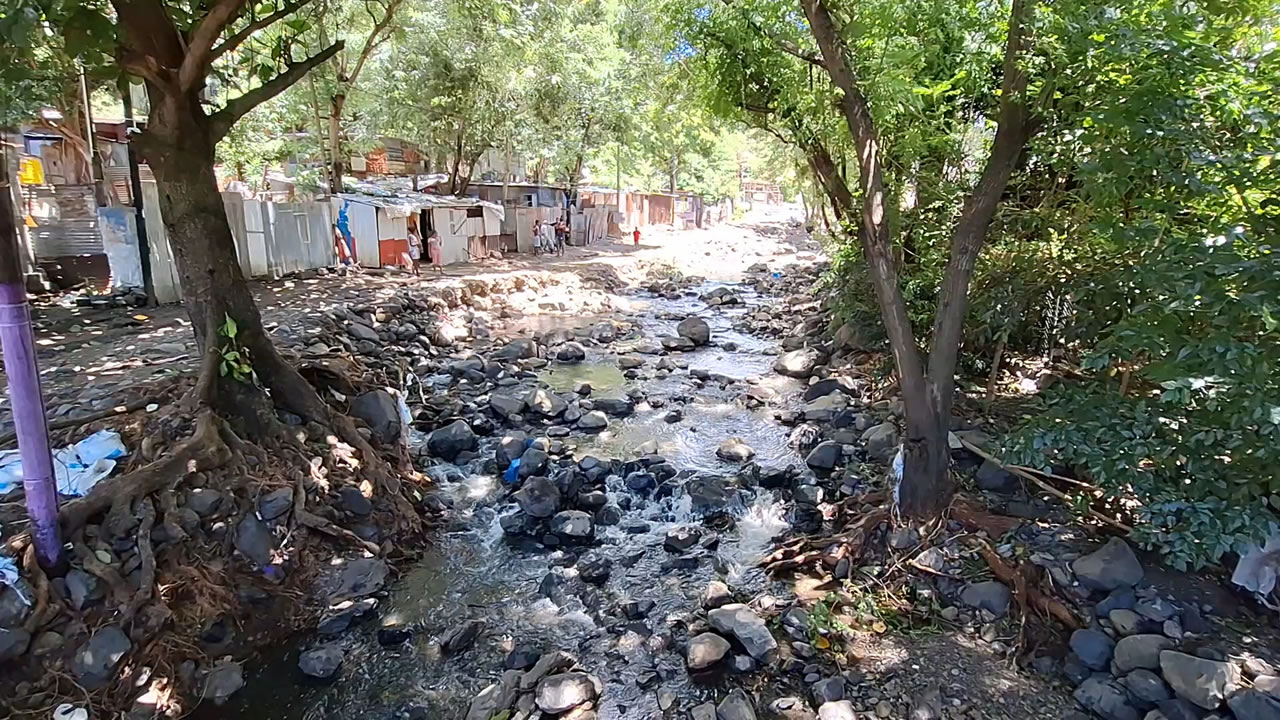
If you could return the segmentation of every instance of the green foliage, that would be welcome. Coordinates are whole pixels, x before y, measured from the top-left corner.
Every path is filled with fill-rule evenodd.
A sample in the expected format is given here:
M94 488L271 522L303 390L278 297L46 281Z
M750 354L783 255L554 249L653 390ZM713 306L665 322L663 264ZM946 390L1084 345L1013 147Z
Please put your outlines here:
M0 7L0 127L20 125L38 114L45 107L72 108L79 98L78 78L81 67L85 69L91 88L113 77L110 54L115 31L106 14L105 3L100 0L7 0Z
M223 377L229 376L238 382L257 382L249 350L240 343L237 337L238 333L238 326L236 322L229 314L224 314L224 322L218 329L218 334L224 340L218 350L220 355L219 374Z

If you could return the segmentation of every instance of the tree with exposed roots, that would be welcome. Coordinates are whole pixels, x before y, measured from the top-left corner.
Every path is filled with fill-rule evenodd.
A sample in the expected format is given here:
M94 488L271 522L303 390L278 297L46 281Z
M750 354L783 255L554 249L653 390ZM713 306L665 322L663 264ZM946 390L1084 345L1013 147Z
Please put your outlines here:
M233 51L256 33L299 12L312 0L282 0L273 10L251 5L245 0L225 0L189 5L159 0L112 0L118 23L117 59L124 70L145 80L151 107L146 129L135 141L157 180L160 207L180 277L184 303L204 359L192 399L227 420L236 431L258 441L279 437L276 407L333 429L336 435L361 452L365 471L371 473L378 489L398 495L399 483L347 417L331 409L302 375L278 353L263 326L259 310L237 260L236 248L214 174L214 147L240 117L302 79L307 72L333 57L342 47L340 40L295 61L292 41L276 42L280 71L210 112L202 96L214 62Z

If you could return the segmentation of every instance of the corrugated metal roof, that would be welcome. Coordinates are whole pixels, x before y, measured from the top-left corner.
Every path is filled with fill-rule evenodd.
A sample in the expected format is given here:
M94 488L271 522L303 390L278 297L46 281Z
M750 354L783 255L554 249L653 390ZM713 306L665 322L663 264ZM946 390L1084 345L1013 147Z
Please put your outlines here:
M370 195L359 193L338 193L337 198L381 208L394 208L406 211L434 208L462 208L483 207L496 212L499 219L503 218L505 214L503 209L500 205L470 197L443 196L428 194L418 194L406 196Z

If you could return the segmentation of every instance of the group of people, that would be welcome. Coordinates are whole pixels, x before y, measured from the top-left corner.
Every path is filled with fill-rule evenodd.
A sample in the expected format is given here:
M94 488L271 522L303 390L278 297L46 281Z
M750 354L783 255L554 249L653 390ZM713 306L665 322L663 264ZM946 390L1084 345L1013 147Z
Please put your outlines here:
M563 255L565 246L568 240L569 231L567 223L562 218L555 223L545 222L535 219L533 223L534 255L541 253Z

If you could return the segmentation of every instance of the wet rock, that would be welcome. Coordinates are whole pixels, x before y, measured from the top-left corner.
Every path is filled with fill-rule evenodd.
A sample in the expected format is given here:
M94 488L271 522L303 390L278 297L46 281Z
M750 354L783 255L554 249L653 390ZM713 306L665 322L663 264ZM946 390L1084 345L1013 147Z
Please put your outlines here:
M1107 720L1140 720L1141 716L1138 710L1130 704L1128 694L1119 683L1104 675L1096 675L1088 679L1076 689L1073 695L1079 704Z
M491 357L498 360L514 360L527 359L536 357L538 348L537 344L534 340L527 338L518 338L511 341L492 354Z
M868 456L881 462L889 462L897 452L898 444L898 434L896 426L889 422L885 422L870 428L864 432L861 438L865 446Z
M743 690L734 688L721 702L717 708L717 720L756 720L757 718L752 700Z
M664 417L664 422L671 424L677 423L682 421L684 416L682 410L678 409L673 409L667 412Z
M1151 707L1159 702L1172 699L1172 693L1164 681L1155 673L1146 669L1137 669L1127 675L1123 678L1123 683L1133 697L1144 707Z
M680 322L677 326L677 333L682 337L686 338L697 346L708 345L711 335L711 329L707 322L701 318L695 316L687 318Z
M576 662L575 658L567 653L558 650L543 654L529 671L522 676L520 683L521 689L526 691L533 690L543 678L555 674L573 667Z
M664 549L673 553L681 553L687 551L696 545L701 536L701 532L697 528L685 527L678 527L668 530L664 539Z
M519 683L522 673L518 670L510 670L504 672L499 681L488 685L473 699L464 720L490 720L507 710L515 703L519 695Z
M377 332L367 325L359 322L351 322L346 328L351 337L357 340L376 343L380 342L380 337Z
M525 398L525 403L530 410L546 417L555 417L561 415L566 409L568 405L566 401L557 394L543 388L534 388Z
M270 529L267 525L252 514L246 514L237 525L234 540L234 545L236 549L256 566L263 567L270 564L275 547L274 537Z
M582 511L572 510L566 510L553 515L550 525L551 532L557 536L562 541L569 544L590 542L594 536L594 522L590 514Z
M634 405L629 399L607 398L597 398L593 400L595 410L598 410L612 417L626 417L634 413Z
M1012 597L1009 588L996 580L967 584L960 592L960 601L968 606L989 611L997 617L1002 617L1007 611Z
M484 627L484 623L479 620L469 620L451 629L442 636L440 643L441 652L445 655L456 655L470 648L479 636Z
M717 720L717 711L714 702L706 702L692 708L690 712L690 716L691 720Z
M818 505L824 500L824 490L818 485L803 484L797 486L793 491L793 499L797 505L813 507Z
M708 612L708 621L714 629L737 640L753 658L763 663L770 663L777 654L777 643L762 619L746 605L734 603L723 606Z
M303 652L299 655L298 667L303 674L309 677L326 681L334 679L343 662L345 652L335 643L320 646Z
M427 444L428 451L431 455L450 461L454 461L461 452L475 450L478 445L477 436L465 420L457 420L451 424L433 431L428 435Z
M19 627L13 628L0 628L0 664L17 659L27 652L31 639L30 633Z
M77 650L71 661L71 671L80 685L87 689L93 690L106 686L114 680L117 668L124 657L132 648L132 643L124 632L114 624L98 628Z
M803 400L807 403L835 393L839 393L851 398L858 398L861 393L851 378L843 377L833 377L819 380L808 385L803 394Z
M584 582L599 585L604 583L611 574L612 562L609 558L598 554L593 554L580 559L577 565L579 575Z
M390 647L402 645L412 639L413 635L413 630L411 627L402 625L392 625L380 627L377 632L377 640L379 644L384 647Z
M506 656L504 660L505 668L524 671L535 665L542 655L541 651L532 647L516 645Z
M731 644L721 636L708 632L690 638L686 656L686 664L689 669L695 671L703 670L719 662L728 652Z
M750 460L754 457L755 453L754 449L738 438L734 437L730 437L723 441L717 449L716 454L720 459L730 462L743 463Z
M806 458L806 464L816 470L832 470L839 464L843 453L843 448L839 443L829 440L821 442L809 452Z
M724 583L717 580L713 580L708 583L700 598L700 603L703 608L708 609L714 609L722 607L727 604L732 602L733 598L730 588Z
M1228 699L1227 704L1238 720L1280 720L1280 702L1255 690L1244 690L1235 694Z
M1119 588L1136 586L1144 576L1143 568L1130 547L1123 539L1113 538L1099 550L1074 560L1070 567L1080 582L1088 589L1109 592Z
M555 483L544 477L535 477L526 481L521 489L512 496L527 515L536 518L547 518L556 514L560 507L561 497L559 490ZM521 470L524 467L522 460Z
M536 706L542 711L553 715L566 712L585 703L595 700L599 695L601 688L598 680L588 674L579 672L570 672L548 676L539 682L536 691Z
M401 437L402 423L397 402L389 392L380 389L361 394L351 405L350 414L363 421L383 444L390 445L394 443Z
M644 366L646 362L644 358L632 355L625 355L617 358L617 363L620 369L627 370L637 369Z
M646 492L656 487L657 480L653 474L648 472L637 471L628 474L624 481L625 486L634 492Z
M852 703L847 700L839 700L822 704L818 710L818 720L857 720L858 716L853 707Z
M1242 679L1238 669L1229 663L1205 659L1166 649L1159 656L1162 676L1176 694L1207 710L1214 710L1241 685Z
M244 686L243 672L240 663L228 661L223 661L214 666L205 677L201 689L201 699L210 700L219 706Z
M579 363L583 361L586 355L584 347L580 344L576 342L567 342L560 346L556 352L556 359L561 362L566 363Z
M503 393L495 393L490 396L489 403L490 408L499 415L506 418L522 413L525 408L525 401L523 397L518 397Z
M1114 662L1118 672L1125 673L1135 669L1141 668L1156 670L1160 668L1160 656L1162 652L1174 648L1174 642L1160 635L1150 634L1141 634L1121 638L1115 645L1114 654Z
M685 352L694 350L696 346L692 341L687 338L679 336L666 336L659 339L663 349L670 351L680 351Z
M1105 670L1111 661L1115 647L1114 641L1104 633L1098 630L1085 628L1077 630L1071 635L1069 643L1072 650L1086 666L1094 670Z
M607 428L609 423L608 417L602 411L594 410L585 414L578 420L577 425L578 428L588 432L598 432Z
M546 470L549 459L548 453L536 445L527 448L520 456L520 463L518 474L519 478L527 478L543 474Z
M826 361L826 355L815 348L802 348L782 354L774 364L774 372L791 377L800 378L807 378L811 376L816 368Z

